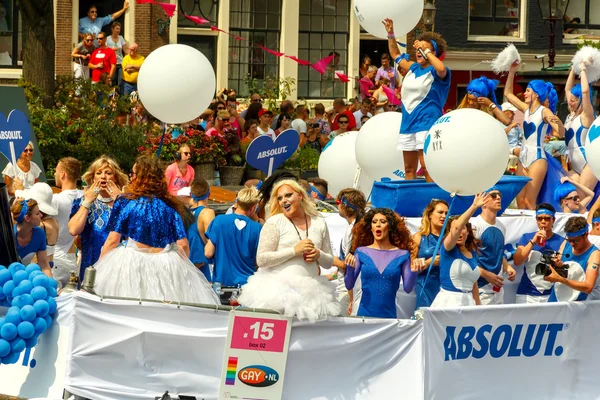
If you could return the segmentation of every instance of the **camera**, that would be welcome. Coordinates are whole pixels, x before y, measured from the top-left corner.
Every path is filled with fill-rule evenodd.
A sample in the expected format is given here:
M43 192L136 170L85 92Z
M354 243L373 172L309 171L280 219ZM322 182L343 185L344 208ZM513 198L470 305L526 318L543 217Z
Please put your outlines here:
M310 128L316 128L320 127L320 124L318 122L310 123L311 122L307 123L307 126Z
M560 267L557 266L553 259L558 253L551 250L545 250L542 254L542 258L541 262L536 265L535 270L535 274L540 275L547 276L551 274L550 265L561 277L567 278L568 274L568 265L564 265Z

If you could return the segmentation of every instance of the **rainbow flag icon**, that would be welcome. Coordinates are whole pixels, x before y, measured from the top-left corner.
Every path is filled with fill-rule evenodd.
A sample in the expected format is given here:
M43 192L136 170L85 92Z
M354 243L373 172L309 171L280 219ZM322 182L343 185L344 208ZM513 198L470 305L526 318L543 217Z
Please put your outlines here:
M237 370L238 362L238 357L229 357L228 361L227 370L226 374L225 385L234 385L235 383L235 379Z

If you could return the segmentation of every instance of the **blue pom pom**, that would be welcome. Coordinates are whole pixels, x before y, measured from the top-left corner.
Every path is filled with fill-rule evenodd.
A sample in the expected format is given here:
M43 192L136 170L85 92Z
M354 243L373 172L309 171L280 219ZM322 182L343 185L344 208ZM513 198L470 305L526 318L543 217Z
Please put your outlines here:
M30 293L33 298L34 301L45 299L48 295L47 291L44 287L38 286L37 286L32 289L31 293Z
M16 338L18 333L16 325L11 323L5 323L0 330L0 335L3 339L7 341L11 341L15 339Z
M8 356L2 357L2 359L1 360L3 364L14 364L19 360L20 356L20 352L17 353L13 352L12 352L7 355Z
M16 338L10 342L11 346L12 352L18 353L22 352L25 348L25 343L24 339L23 339L19 337Z
M55 291L58 287L58 283L55 279L51 278L49 278L49 283L50 287L55 289Z
M46 331L46 330L48 326L44 318L42 318L38 317L34 322L35 334L38 335L39 335Z
M25 270L29 276L33 271L41 271L41 267L37 264L29 264L25 269Z
M49 308L49 312L47 313L51 314L49 315L54 314L55 310L56 312L57 306L55 299L51 297L49 297L45 300L48 302Z
M29 275L29 279L33 284L33 279L35 276L44 275L43 272L37 270L32 272Z
M20 309L16 307L12 306L14 307L9 308L5 316L5 322L14 324L15 326L19 324L21 321L20 313Z
M37 343L39 335L36 333L34 336L29 339L25 340L26 348L34 348Z
M23 339L29 339L34 336L35 332L35 330L34 325L30 322L24 321L22 322L21 322L17 328L19 336Z
M38 317L45 317L49 312L50 308L49 303L45 300L37 300L34 304L33 306L35 310Z
M33 286L41 286L47 289L48 289L49 285L49 280L47 276L46 277L43 273L40 275L36 275L33 279L32 284L33 282Z
M3 286L7 281L11 280L11 273L7 269L4 269L0 270L0 286Z
M11 349L10 343L7 341L3 339L0 339L0 357L4 357L8 355L10 353Z
M3 293L8 299L8 297L12 298L12 292L14 291L15 287L14 281L10 280L3 285Z
M47 327L47 329L50 329L52 325L53 321L52 317L50 315L46 315L46 316L42 318L45 320Z
M14 273L13 280L17 286L23 281L27 279L28 275L26 271L18 271Z
M35 320L36 316L36 311L33 306L29 305L25 305L27 306L22 307L20 311L20 316L22 320L23 321L27 321L31 322Z
M27 280L24 280L16 287L21 289L21 293L19 294L30 294L31 290L33 289L33 285L31 281Z

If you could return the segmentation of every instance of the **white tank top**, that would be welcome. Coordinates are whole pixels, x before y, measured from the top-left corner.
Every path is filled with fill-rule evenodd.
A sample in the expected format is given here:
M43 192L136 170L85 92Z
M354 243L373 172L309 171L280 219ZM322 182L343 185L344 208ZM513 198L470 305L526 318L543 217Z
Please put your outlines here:
M543 118L543 112L546 108L543 106L539 106L531 115L529 108L525 111L523 128L524 132L524 137L523 146L542 147L548 127L548 125Z

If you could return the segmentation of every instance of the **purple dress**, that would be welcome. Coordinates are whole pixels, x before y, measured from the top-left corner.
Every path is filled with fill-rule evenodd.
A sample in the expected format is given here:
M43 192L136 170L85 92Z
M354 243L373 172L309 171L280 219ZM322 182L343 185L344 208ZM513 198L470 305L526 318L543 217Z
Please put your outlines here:
M360 247L355 251L356 263L356 268L348 268L345 277L346 288L351 291L360 273L362 285L362 295L357 315L362 316L384 318L397 318L396 307L396 296L402 279L404 290L408 293L413 290L416 280L416 274L410 270L410 255L408 251L400 249L394 250L381 250L365 247Z

